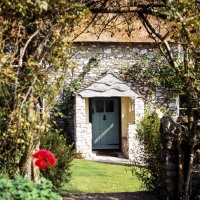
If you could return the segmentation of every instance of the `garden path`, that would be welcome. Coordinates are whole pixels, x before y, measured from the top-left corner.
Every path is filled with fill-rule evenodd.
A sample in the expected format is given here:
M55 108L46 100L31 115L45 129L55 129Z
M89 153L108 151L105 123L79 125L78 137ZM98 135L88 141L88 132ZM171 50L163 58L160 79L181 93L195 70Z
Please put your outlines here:
M85 194L69 194L64 196L63 199L66 200L158 200L154 195L148 192L127 192L123 193L103 193Z

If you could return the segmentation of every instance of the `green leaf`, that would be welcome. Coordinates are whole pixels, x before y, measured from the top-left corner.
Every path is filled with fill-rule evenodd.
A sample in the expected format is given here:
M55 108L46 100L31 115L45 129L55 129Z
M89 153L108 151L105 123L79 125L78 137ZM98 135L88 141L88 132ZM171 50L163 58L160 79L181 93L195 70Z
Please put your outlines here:
M48 8L48 3L46 1L42 1L39 5L40 9L43 10L47 10Z
M7 58L3 57L2 56L1 61L4 65L7 61Z

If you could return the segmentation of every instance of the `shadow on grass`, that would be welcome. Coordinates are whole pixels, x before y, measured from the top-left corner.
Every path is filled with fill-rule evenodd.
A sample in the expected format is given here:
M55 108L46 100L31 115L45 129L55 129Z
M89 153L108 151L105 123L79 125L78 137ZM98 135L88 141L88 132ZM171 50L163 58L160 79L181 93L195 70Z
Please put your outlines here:
M62 189L61 191L61 195L64 196L70 194L81 194L83 193L76 188L69 188L67 189Z
M158 200L153 194L149 192L142 191L140 192L129 192L111 193L99 193L81 194L70 194L62 195L64 200Z

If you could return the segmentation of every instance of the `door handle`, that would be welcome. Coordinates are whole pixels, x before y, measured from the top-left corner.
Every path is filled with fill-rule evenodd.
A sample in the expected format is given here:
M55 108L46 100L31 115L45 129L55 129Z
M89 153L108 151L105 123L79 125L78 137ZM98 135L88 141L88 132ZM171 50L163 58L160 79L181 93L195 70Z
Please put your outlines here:
M106 120L106 115L104 113L103 120Z

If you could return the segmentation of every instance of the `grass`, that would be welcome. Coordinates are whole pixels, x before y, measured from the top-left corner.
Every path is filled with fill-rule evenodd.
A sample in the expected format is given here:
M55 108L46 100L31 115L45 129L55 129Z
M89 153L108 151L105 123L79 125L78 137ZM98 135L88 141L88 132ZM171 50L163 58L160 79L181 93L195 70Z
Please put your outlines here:
M72 176L70 182L66 184L63 188L63 194L70 193L101 193L122 192L131 192L140 191L144 190L141 183L136 176L132 175L132 166L118 165L112 164L100 163L92 161L82 160L75 159L72 164L73 164L71 169L72 171Z

